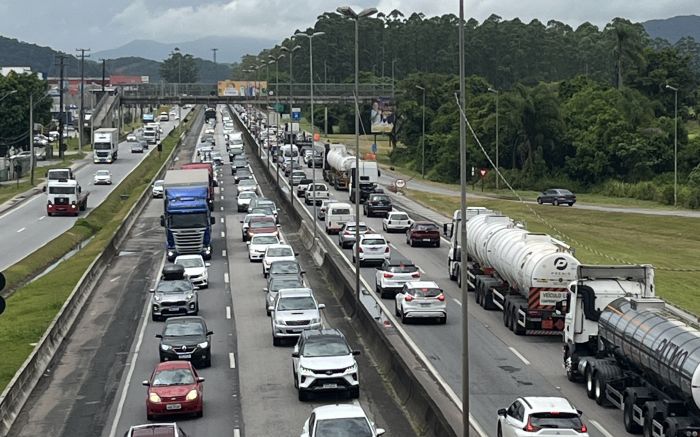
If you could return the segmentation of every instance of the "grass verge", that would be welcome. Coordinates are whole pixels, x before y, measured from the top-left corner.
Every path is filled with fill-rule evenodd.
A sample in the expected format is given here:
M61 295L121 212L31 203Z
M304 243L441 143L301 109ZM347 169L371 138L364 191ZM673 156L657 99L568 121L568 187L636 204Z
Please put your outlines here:
M71 229L5 271L9 286L19 289L7 299L7 311L0 317L0 348L3 352L3 358L0 362L0 390L1 392L32 351L36 342L40 339L91 262L104 250L128 212L176 145L181 129L176 129L162 142L163 150L162 154L152 153L96 208L87 216L78 220ZM72 249L80 242L94 235L93 239L78 253L62 263L52 271L33 282L22 286L29 278L33 277ZM187 129L195 116L194 110L182 129Z
M530 231L547 233L566 242L576 249L576 256L582 263L599 264L619 264L589 248L629 263L647 263L656 266L656 293L671 303L695 314L700 314L700 291L696 285L700 280L700 272L684 272L675 270L697 269L700 264L700 221L693 218L654 216L628 213L617 213L583 210L575 208L530 205L533 209L559 232L538 221L526 204L499 200L474 199L469 206L482 206L497 210L512 218L525 221ZM455 209L459 209L459 197L409 190L407 196L449 217Z

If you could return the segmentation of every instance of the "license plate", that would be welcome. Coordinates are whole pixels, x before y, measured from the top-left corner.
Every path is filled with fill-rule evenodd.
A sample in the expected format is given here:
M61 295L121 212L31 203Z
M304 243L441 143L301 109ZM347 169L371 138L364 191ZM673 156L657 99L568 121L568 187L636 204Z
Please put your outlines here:
M292 332L295 333L300 333L304 330L302 329L293 329Z
M181 404L167 404L166 407L167 410L178 410L182 408Z
M178 358L183 359L189 359L191 358L191 354L178 354Z
M424 242L429 242L432 240L428 238L425 238L421 240Z
M553 327L553 322L550 318L550 320L543 320L542 323L542 328L545 329L552 329Z
M427 307L431 305L431 303L421 303L420 305L423 307Z
M332 388L336 388L339 386L336 384L323 384L323 388L329 389Z
M173 312L178 312L180 311L179 308L170 308L166 311Z

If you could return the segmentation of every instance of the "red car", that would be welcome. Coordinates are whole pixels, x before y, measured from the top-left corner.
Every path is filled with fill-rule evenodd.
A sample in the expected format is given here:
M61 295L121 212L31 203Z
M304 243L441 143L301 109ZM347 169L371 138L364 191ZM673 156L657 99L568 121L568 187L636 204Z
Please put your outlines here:
M274 216L263 216L261 217L255 217L250 220L249 225L246 230L244 236L244 241L249 241L253 235L262 233L269 234L275 234L279 236L279 231Z
M148 420L153 420L159 416L164 416L184 414L193 414L197 417L203 417L203 386L204 378L200 377L190 362L186 361L172 361L160 363L154 370L149 380L143 381L143 385L148 387L146 403Z
M406 243L413 247L417 244L423 244L432 245L436 247L440 247L440 242L441 240L439 227L435 223L425 222L413 222L406 233Z

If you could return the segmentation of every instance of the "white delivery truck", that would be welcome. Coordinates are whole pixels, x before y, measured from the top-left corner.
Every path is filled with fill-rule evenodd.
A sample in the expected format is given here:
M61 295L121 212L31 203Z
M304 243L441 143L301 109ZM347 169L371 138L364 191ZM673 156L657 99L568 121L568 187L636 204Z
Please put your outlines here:
M111 163L117 160L118 154L118 145L119 141L118 134L118 129L114 128L101 128L94 131L93 144L93 159L94 163Z
M154 145L158 143L159 137L159 129L157 123L149 123L144 126L143 136L146 141L148 145Z

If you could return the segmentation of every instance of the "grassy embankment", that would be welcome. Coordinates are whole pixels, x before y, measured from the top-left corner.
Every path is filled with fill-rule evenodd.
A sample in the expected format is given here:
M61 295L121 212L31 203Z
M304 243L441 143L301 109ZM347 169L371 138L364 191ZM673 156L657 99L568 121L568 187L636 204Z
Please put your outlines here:
M576 249L576 256L581 262L594 264L647 263L656 266L656 277L657 293L671 303L700 316L700 289L696 286L700 281L700 272L681 272L672 269L700 269L700 220L693 218L655 216L627 213L616 213L584 210L575 208L528 205L500 200L477 199L470 202L470 206L483 206L500 211L510 217L526 221L528 229L535 232L544 232L561 239ZM459 197L408 190L408 196L447 216L451 216L453 211L459 208ZM534 210L559 232L540 222L529 209Z
M72 228L7 270L8 288L22 287L7 299L7 310L0 318L0 349L4 358L0 361L0 392L4 388L32 351L35 343L40 339L91 262L103 251L130 209L176 145L181 129L176 129L164 140L162 153L153 152L120 184L116 187L103 203L92 211L90 215L77 221ZM21 285L59 259L90 236L95 236L81 251L62 263L49 273L26 285ZM193 111L182 129L188 128L195 116Z

